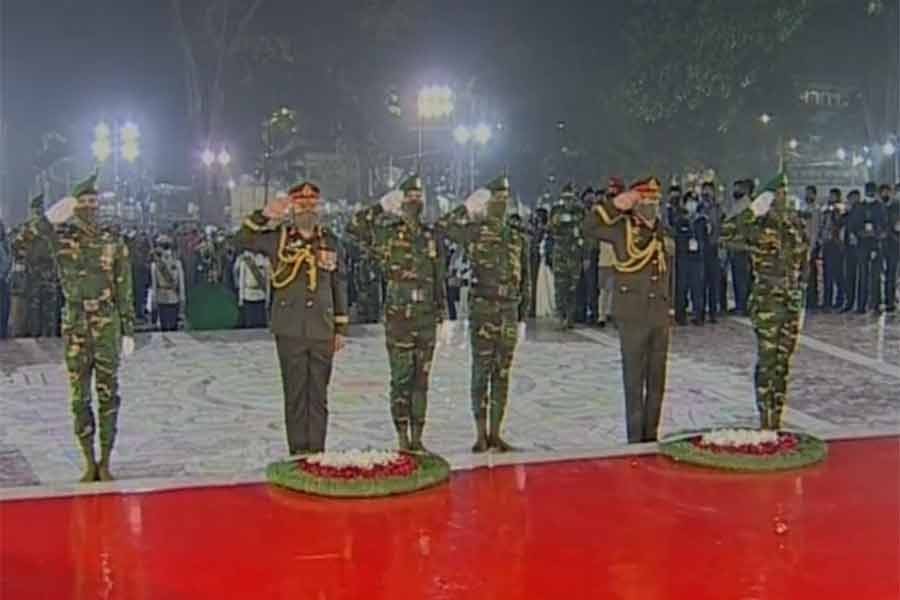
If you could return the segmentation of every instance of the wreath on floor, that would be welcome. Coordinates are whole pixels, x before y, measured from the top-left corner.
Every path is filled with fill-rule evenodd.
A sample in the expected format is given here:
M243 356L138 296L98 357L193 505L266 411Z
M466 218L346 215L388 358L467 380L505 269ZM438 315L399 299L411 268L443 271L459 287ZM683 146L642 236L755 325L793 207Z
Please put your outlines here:
M788 470L809 466L823 461L827 455L827 445L823 440L808 434L785 431L766 431L747 429L715 429L671 440L665 440L660 443L660 453L678 462L724 470L748 472L764 472Z
M352 450L348 451L318 453L270 464L266 471L268 481L273 485L313 495L340 498L372 498L411 493L438 485L450 479L450 464L439 455L368 450L364 451Z

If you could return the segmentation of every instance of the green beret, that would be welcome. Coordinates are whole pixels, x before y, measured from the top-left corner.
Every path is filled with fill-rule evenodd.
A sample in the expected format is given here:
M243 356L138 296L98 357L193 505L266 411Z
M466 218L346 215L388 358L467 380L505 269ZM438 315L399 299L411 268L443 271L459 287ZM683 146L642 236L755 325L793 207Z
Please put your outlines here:
M561 196L565 197L570 196L575 196L575 188L572 183L568 183L561 189Z
M503 176L498 177L487 184L486 188L491 192L507 192L511 190L510 185L509 178L505 175L501 175Z
M42 193L34 197L30 201L30 207L33 209L43 209L44 205L44 194Z
M409 177L404 181L400 185L398 189L404 193L408 192L417 191L423 191L423 184L421 179L418 174L414 174Z
M98 191L96 185L98 177L98 173L96 172L84 180L75 185L72 194L73 197L78 198L85 195L98 194Z

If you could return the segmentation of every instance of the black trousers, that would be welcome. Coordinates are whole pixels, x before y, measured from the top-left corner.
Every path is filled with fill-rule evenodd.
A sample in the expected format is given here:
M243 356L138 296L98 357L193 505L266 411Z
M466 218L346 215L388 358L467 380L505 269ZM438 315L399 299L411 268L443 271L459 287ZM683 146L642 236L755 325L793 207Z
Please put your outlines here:
M859 251L858 247L848 247L845 253L845 277L846 309L852 309L856 303L858 287L858 255Z
M719 249L718 245L709 245L704 255L704 282L705 294L704 301L707 313L711 317L715 317L720 311L720 297L721 269L718 257L718 253Z
M818 262L815 257L811 257L808 264L809 268L808 274L806 294L806 300L805 304L807 309L814 309L819 307L819 298L818 287L819 275Z
M744 251L735 251L730 254L733 290L735 299L736 311L743 314L747 313L748 303L751 284L751 267L749 253Z
M891 248L886 248L884 253L885 261L884 301L887 310L892 311L896 310L896 289L898 273L898 263L900 263L900 250L896 246L896 241L889 238L885 241L885 245L893 244Z
M662 405L666 382L667 360L669 341L669 324L653 326L639 321L618 323L619 330L622 360L626 410L626 429L629 443L651 442L657 440Z
M823 307L828 308L842 307L845 300L844 265L843 249L840 243L834 242L826 242L823 248Z
M264 301L251 302L245 301L243 305L240 309L242 327L247 328L265 328L267 325L267 319L266 302Z
M9 337L9 320L11 308L11 298L10 287L8 283L0 279L0 339Z
M705 287L704 264L702 257L691 258L678 256L676 267L676 295L675 304L676 322L685 323L688 298L690 296L694 319L704 321L704 291Z
M858 312L863 312L870 308L875 309L880 305L881 286L880 282L882 271L882 260L880 250L876 244L866 243L860 245L858 257L858 267L859 271L857 296L858 304L857 308Z
M276 336L276 346L280 364L284 395L285 413L285 421L289 450L292 455L307 452L319 452L325 450L328 416L327 389L330 381L333 362L333 340L311 340L296 337Z
M180 304L159 304L158 307L160 326L161 331L176 331L178 322L179 308Z

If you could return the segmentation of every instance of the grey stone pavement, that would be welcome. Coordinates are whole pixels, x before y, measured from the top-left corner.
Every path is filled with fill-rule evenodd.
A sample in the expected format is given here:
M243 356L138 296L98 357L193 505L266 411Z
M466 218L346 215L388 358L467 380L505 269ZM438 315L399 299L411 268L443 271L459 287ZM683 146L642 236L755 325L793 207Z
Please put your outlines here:
M259 478L266 464L284 456L281 386L272 338L265 331L233 331L212 333L139 334L136 353L124 362L120 374L122 405L114 468L122 486L151 482ZM568 457L623 447L625 440L619 349L616 331L582 328L563 334L548 324L531 324L515 361L506 436L523 450L518 456ZM816 314L808 317L792 371L787 426L830 437L900 431L900 318ZM60 340L0 340L0 485L7 493L20 486L65 486L77 479L82 461L74 440ZM712 426L755 425L752 383L756 341L747 321L731 317L715 325L674 329L670 352L668 386L663 418L663 435ZM331 417L328 443L330 448L389 447L394 443L387 401L388 368L381 325L354 327L348 348L337 358L330 396ZM469 356L466 331L459 325L450 344L438 350L433 371L426 445L463 465L474 437L468 396Z

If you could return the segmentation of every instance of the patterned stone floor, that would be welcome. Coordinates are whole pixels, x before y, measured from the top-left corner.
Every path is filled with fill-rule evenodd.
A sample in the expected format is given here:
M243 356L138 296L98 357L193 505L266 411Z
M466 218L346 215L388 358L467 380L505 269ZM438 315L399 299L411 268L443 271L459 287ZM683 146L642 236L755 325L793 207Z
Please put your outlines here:
M138 337L136 354L125 362L120 374L123 402L114 469L121 480L258 477L265 464L284 455L282 400L274 344L263 330L212 333L143 334ZM522 455L571 455L622 446L625 439L618 339L614 330L581 329L563 334L544 324L531 327L515 362L507 436L523 450ZM793 367L788 425L826 436L900 430L900 319L817 314L809 317ZM72 436L65 375L61 364L62 346L60 340L0 340L0 487L65 484L76 479L82 464ZM672 339L663 429L665 434L714 425L755 424L751 378L756 344L749 322L731 317L714 326L677 328ZM347 350L337 358L331 393L330 448L389 446L394 442L386 398L388 370L381 326L356 327ZM439 349L434 368L426 444L449 457L464 457L473 437L468 396L469 366L466 332L460 325L449 345Z

